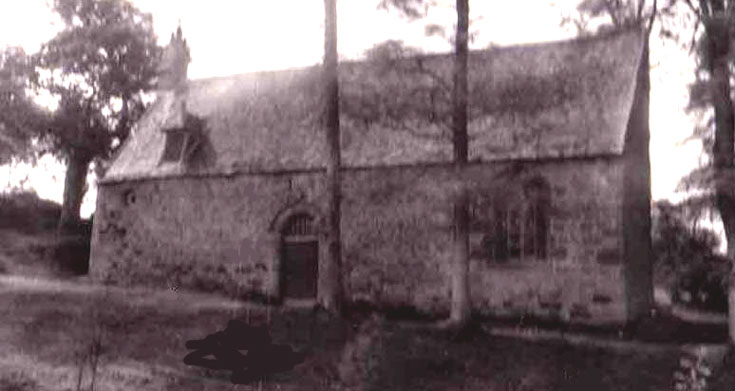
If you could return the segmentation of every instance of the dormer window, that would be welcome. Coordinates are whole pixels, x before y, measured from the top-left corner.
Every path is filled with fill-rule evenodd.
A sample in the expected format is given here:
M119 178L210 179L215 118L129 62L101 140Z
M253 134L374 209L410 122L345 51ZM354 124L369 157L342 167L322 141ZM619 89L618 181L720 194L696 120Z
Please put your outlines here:
M176 163L184 161L186 148L189 140L188 132L180 129L176 129L174 130L169 130L165 132L165 146L161 161L164 162L172 162Z
M160 163L171 163L184 164L189 162L191 157L195 153L201 142L201 137L200 122L195 117L188 115L185 127L181 128L175 128L164 130L165 138L165 143L163 153L161 157Z

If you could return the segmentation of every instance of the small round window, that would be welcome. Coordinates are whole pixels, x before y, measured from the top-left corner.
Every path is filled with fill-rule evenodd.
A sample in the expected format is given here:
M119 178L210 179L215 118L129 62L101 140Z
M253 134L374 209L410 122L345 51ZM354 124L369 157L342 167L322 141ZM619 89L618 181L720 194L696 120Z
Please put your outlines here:
M124 202L126 206L134 205L137 201L137 197L135 193L132 189L125 191L124 196Z

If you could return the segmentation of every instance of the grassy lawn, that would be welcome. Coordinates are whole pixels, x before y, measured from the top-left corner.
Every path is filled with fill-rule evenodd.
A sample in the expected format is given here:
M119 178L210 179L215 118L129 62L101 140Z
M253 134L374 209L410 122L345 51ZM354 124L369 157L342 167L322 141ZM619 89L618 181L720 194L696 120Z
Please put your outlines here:
M0 336L4 348L0 354L0 373L7 374L22 371L38 381L40 390L76 390L79 374L79 361L90 349L95 336L99 336L101 350L95 389L125 390L204 389L232 389L231 383L215 381L220 375L184 365L182 359L189 352L184 345L186 340L202 338L224 328L228 320L235 318L256 322L265 320L266 312L263 308L250 310L223 305L210 298L170 292L155 293L147 292L128 294L120 290L112 292L103 290L71 291L27 289L22 288L2 289L0 296ZM82 375L85 386L91 379L91 370L87 367Z
M0 288L0 338L3 348L0 352L0 378L34 380L38 386L27 390L75 390L79 377L79 361L89 349L94 335L99 336L101 350L95 381L97 390L220 390L243 389L287 390L358 389L395 390L447 390L451 389L496 390L672 390L672 376L679 358L674 351L620 353L599 349L574 346L560 342L533 342L489 336L480 332L458 339L444 331L410 328L394 322L349 320L334 321L306 310L284 310L254 306L247 307L213 297L179 292L126 291L92 286L78 289L54 288L3 283ZM275 343L289 343L297 349L311 348L311 355L293 371L254 385L232 385L228 373L184 365L182 359L189 352L184 345L186 340L202 338L224 328L230 318L268 325ZM81 376L85 387L92 378L88 365Z

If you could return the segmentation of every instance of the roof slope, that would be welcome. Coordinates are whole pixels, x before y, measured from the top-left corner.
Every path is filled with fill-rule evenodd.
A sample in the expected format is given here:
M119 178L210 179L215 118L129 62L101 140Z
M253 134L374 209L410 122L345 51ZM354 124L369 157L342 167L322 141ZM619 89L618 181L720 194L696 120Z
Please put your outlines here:
M571 156L581 157L622 153L628 119L634 96L636 77L645 38L641 32L635 30L602 37L474 51L470 54L470 160L531 159ZM325 154L324 136L319 125L319 67L244 74L230 77L189 81L186 93L160 92L157 100L138 124L105 177L106 181L188 174L209 174L310 169L323 167ZM419 57L344 63L340 65L343 165L360 166L449 161L451 157L451 139L449 135L452 55L433 55ZM204 120L205 147L199 152L207 156L187 168L159 163L164 147L163 129L181 122L185 112Z

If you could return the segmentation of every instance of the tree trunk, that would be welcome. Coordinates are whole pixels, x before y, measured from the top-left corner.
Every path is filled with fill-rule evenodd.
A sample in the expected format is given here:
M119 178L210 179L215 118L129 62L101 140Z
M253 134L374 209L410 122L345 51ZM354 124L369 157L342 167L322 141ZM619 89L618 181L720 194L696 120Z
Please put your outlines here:
M87 156L71 153L68 159L68 164L65 175L65 180L62 209L58 225L58 231L62 233L78 225L80 218L80 210L84 194L86 190L86 178L91 160Z
M716 16L707 21L706 28L710 74L712 81L712 94L715 117L715 141L713 151L713 162L715 173L715 188L716 206L722 219L728 244L728 255L731 263L735 268L735 195L732 184L726 179L728 172L732 172L735 142L735 113L731 96L731 90L729 82L730 74L728 61L730 45L729 27L726 18ZM728 283L728 297L729 307L728 311L730 343L735 345L735 270L731 270ZM722 10L714 10L719 14Z
M728 246L727 256L731 264L731 269L728 278L727 296L728 298L728 317L729 341L730 345L735 346L735 260L735 235L734 236L735 230L733 230L732 224L735 220L731 216L729 221L731 226L727 231L726 235ZM733 211L731 206L731 211L731 215Z
M469 273L469 199L464 176L464 169L468 160L468 134L467 130L468 114L468 47L469 7L468 0L456 0L457 14L457 24L455 46L453 105L453 153L457 179L460 187L453 204L454 214L454 255L455 261L452 269L452 292L450 321L460 327L468 322L471 312L471 306L468 277Z
M452 270L452 291L450 320L452 324L461 327L467 323L471 314L471 305L469 287L469 215L468 196L464 184L460 182L460 188L454 203L454 256L455 260ZM458 170L457 175L461 181L461 176L462 172Z
M468 53L469 5L468 0L456 0L457 16L457 22L455 44L454 69L453 74L454 81L453 96L453 155L455 163L460 166L464 166L468 160L468 134L467 130L468 114Z
M340 226L341 218L341 175L339 101L337 62L337 21L336 0L325 0L325 46L323 72L324 115L328 156L326 173L327 177L328 209L327 257L324 271L326 278L320 298L321 304L330 312L339 313L342 299L341 234Z

